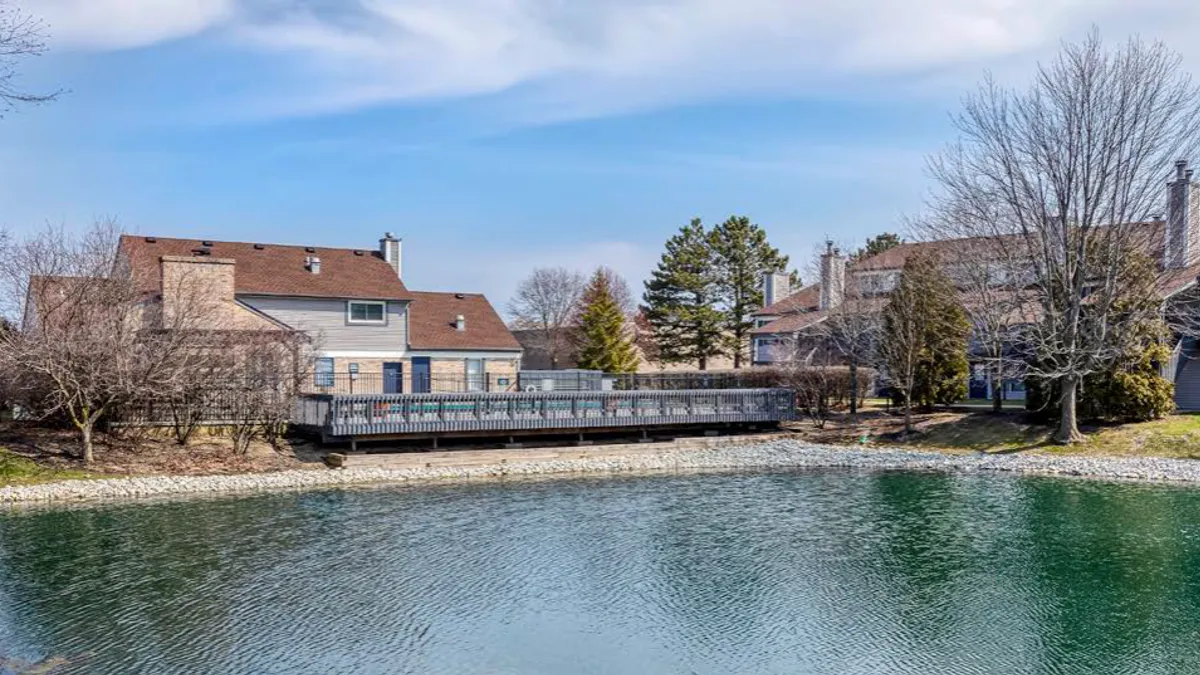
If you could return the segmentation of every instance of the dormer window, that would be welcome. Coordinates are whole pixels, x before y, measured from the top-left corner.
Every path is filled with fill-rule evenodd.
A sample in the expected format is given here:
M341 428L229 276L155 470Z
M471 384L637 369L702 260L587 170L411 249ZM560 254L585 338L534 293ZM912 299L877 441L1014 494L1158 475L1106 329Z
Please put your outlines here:
M353 324L386 325L386 302L378 301L348 301L347 306L347 322Z

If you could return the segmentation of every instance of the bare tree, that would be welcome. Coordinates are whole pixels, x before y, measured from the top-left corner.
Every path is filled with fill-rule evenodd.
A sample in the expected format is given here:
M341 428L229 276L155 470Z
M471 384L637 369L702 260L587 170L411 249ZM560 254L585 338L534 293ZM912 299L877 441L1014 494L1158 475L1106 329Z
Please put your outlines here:
M969 351L972 361L985 367L991 386L992 411L1000 412L1003 407L1005 381L1025 377L1030 356L1022 339L1022 329L1029 319L1027 313L1034 301L1030 292L1020 287L1020 282L1015 282L1007 263L990 258L991 247L986 240L962 239L946 242L940 247L942 256L950 261L947 272L960 291L963 308L972 327Z
M880 358L879 345L882 322L880 312L882 301L865 293L860 283L848 276L843 293L843 301L827 311L824 319L813 327L811 332L820 338L828 350L837 355L848 368L848 386L849 413L852 422L857 423L858 403L861 398L859 368L877 369Z
M98 223L79 237L52 226L11 247L4 273L6 307L20 307L21 330L0 333L0 363L24 408L42 417L63 416L79 431L84 462L94 460L94 433L101 420L115 419L118 412L148 401L168 400L218 355L227 353L232 345L227 336L238 333L225 320L204 276L183 265L172 274L162 274L161 293L150 297L119 254L119 228L112 221Z
M1182 67L1180 57L1159 43L1148 45L1134 38L1118 50L1107 50L1095 29L1082 43L1064 45L1056 61L1039 66L1033 82L1023 91L1008 90L988 76L979 90L965 99L963 111L954 119L962 138L930 161L930 173L940 186L931 206L945 217L934 218L930 234L939 237L974 237L986 258L1004 267L1013 287L1029 291L1022 337L1033 355L1029 374L1060 385L1061 424L1055 437L1066 444L1080 439L1076 410L1077 393L1084 376L1108 368L1118 356L1129 332L1154 313L1120 307L1122 262L1132 251L1154 251L1155 227L1145 224L1162 210L1161 189L1173 160L1194 152L1200 139L1200 93Z
M34 104L46 102L54 99L59 93L36 94L20 89L17 84L18 63L24 58L43 54L46 50L44 26L41 22L30 15L24 13L7 0L0 0L0 116L15 109L21 104Z
M532 331L536 338L536 346L546 352L552 369L557 369L564 358L570 345L569 333L586 280L580 273L559 267L555 268L537 268L518 287L516 293L509 304L509 310L515 319L514 324L517 328ZM625 294L628 299L629 293L626 287Z

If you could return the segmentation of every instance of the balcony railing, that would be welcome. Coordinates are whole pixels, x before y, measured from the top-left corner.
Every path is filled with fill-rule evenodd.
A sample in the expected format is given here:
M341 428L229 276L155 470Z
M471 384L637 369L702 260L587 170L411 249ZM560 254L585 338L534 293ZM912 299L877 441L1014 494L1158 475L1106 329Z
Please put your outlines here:
M314 373L307 376L302 389L303 393L348 395L353 394L451 393L486 392L508 392L517 390L517 379L515 375L486 374L482 375L414 375L410 373L382 373L376 372L355 374L340 372L336 373Z
M795 419L796 412L793 392L785 389L732 389L724 390L678 391L570 392L428 394L354 395L315 395L303 397L297 408L296 423L321 430L325 437L353 437L408 434L529 430L569 430L670 425L733 423L769 423Z

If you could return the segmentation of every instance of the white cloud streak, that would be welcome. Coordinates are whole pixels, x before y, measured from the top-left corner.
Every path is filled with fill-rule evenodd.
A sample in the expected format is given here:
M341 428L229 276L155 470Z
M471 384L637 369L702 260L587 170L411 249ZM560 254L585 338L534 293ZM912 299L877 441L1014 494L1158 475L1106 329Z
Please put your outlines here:
M134 48L190 36L234 18L239 0L38 0L27 3L29 11L44 20L56 44L68 48L104 50Z
M528 114L548 118L597 114L756 91L800 96L815 89L893 85L912 79L945 77L946 71L965 70L973 80L982 66L1052 50L1061 36L1077 34L1093 22L1129 29L1176 32L1200 22L1200 9L1174 0L939 0L864 0L837 2L818 0L387 0L38 0L37 8L66 47L100 49L136 47L207 32L240 47L274 56L303 75L304 91L271 91L279 114L316 113L390 103L514 93L525 100Z

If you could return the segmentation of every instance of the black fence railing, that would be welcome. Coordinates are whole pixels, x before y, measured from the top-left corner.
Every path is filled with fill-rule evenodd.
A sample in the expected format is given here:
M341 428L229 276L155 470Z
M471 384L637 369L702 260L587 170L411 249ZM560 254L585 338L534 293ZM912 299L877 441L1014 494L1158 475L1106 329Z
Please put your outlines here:
M764 367L733 372L709 372L695 371L675 373L646 373L605 375L606 379L611 379L611 389L617 391L632 391L637 390L660 391L703 390L764 388L779 386L781 379L780 373Z
M241 387L217 387L189 392L187 396L151 398L123 403L112 412L111 422L121 425L160 425L187 424L189 420L211 425L225 424L250 418L277 417L286 413L294 398L294 394L267 386L253 388Z
M356 395L364 394L504 392L517 390L517 378L513 375L492 374L464 375L414 374L410 372L332 373L316 373L307 375L301 389L303 393Z

